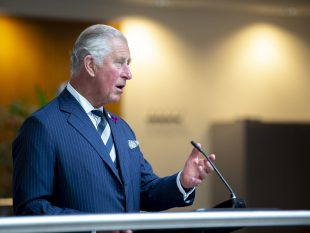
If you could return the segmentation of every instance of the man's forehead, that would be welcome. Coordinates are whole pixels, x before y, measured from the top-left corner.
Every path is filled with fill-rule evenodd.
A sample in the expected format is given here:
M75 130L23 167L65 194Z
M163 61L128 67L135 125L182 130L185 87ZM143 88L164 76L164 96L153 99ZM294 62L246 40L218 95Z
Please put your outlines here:
M120 41L116 42L112 42L111 47L111 54L128 59L132 58L131 57L130 52L130 50L126 41Z

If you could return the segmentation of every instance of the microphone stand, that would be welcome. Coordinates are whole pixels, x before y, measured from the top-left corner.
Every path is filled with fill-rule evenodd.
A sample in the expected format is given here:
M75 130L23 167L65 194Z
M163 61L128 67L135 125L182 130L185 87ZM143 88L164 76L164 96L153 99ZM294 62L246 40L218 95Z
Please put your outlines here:
M191 143L199 152L203 154L205 158L206 158L213 168L216 173L230 192L230 199L219 204L214 207L215 208L246 208L246 205L244 199L240 198L237 198L236 194L235 193L223 176L209 157L201 148L196 142L192 141L191 142Z

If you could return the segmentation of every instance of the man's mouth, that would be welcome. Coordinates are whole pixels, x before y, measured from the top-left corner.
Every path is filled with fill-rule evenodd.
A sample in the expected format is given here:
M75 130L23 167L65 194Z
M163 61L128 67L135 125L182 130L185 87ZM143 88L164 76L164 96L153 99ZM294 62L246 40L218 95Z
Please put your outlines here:
M125 85L123 84L119 85L116 85L116 88L122 91L125 87Z

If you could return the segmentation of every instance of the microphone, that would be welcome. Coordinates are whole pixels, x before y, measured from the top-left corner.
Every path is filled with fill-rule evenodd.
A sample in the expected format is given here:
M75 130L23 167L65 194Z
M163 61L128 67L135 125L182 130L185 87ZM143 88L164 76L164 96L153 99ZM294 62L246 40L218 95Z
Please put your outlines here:
M193 141L191 141L191 143L200 153L204 155L204 156L208 161L211 165L216 173L222 181L230 193L230 199L214 207L217 208L223 208L227 207L240 208L244 208L246 207L245 202L243 199L237 197L235 193L223 176L209 157L197 143Z

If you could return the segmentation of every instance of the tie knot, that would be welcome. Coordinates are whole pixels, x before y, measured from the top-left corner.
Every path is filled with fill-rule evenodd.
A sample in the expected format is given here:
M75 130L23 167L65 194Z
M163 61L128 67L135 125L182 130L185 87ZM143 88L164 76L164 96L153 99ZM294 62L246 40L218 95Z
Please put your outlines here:
M97 110L95 109L91 111L93 114L99 117L103 118L104 116L103 112L101 110Z

